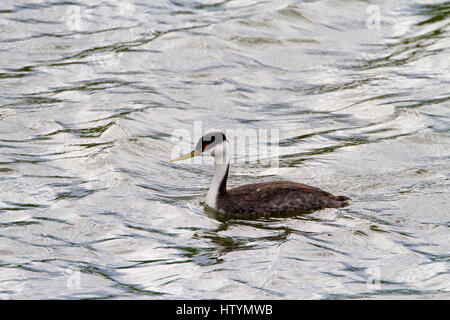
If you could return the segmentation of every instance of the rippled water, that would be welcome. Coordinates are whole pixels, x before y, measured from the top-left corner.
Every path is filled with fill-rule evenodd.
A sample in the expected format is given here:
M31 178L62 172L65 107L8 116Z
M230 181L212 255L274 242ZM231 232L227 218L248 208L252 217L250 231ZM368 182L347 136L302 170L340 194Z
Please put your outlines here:
M182 1L85 1L1 0L0 13L0 298L12 299L73 298L216 299L449 298L450 129L449 78L449 3L440 1ZM176 140L172 139L177 129L193 131L196 120L205 128L279 130L279 169L266 167L238 153L228 182L231 187L252 182L286 179L305 183L355 199L351 206L341 209L327 209L299 217L247 220L220 220L207 213L201 203L211 180L212 166L169 162Z

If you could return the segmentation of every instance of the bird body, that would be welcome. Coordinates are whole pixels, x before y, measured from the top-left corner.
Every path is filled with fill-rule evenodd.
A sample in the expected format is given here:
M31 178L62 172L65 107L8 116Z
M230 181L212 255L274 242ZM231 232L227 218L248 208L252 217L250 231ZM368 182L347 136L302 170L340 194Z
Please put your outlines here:
M350 199L344 196L337 196L317 188L296 182L286 181L273 181L244 185L227 191L227 181L230 165L230 149L229 144L224 134L220 132L214 132L203 136L193 152L171 161L177 161L200 155L210 155L215 158L214 173L211 185L205 198L205 204L219 213L236 216L280 216L292 214L308 213L315 210L326 208L339 208L348 206Z
M215 205L217 210L222 213L237 215L264 215L277 216L298 213L304 213L315 210L325 208L340 208L347 205L349 198L339 196L337 197L323 190L303 184L289 181L271 181L241 186L224 192L219 194Z

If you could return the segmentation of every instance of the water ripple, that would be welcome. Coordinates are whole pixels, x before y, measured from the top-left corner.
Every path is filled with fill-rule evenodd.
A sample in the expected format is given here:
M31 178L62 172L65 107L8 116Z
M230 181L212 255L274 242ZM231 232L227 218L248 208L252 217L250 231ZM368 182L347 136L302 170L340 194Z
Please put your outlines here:
M448 4L385 0L372 5L380 9L380 27L369 28L369 3L266 1L167 1L163 3L145 3L132 0L92 5L89 1L54 2L25 0L4 2L0 14L0 217L0 298L111 299L131 298L246 299L281 299L444 298L449 294L448 250L449 167L448 54ZM177 129L192 135L195 121L202 121L203 129L278 129L279 166L275 169L258 162L246 163L246 151L236 148L228 185L284 179L303 182L354 198L351 206L337 210L326 209L305 216L248 220L219 216L205 209L202 202L213 172L210 164L169 163Z

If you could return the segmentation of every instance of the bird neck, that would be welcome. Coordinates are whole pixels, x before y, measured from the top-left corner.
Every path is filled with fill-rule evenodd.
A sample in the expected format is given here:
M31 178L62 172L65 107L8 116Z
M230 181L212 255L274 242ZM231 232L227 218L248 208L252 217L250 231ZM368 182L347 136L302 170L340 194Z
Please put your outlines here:
M216 201L219 195L226 193L226 186L230 163L230 150L229 143L225 140L222 147L218 147L215 151L215 155L214 172L212 181L211 186L207 194L206 199L206 204L212 208L216 208Z

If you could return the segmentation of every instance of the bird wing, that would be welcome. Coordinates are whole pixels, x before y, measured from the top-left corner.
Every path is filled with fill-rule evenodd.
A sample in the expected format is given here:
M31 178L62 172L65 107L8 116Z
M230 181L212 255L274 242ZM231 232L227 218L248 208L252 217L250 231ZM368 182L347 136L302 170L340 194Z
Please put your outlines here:
M326 207L338 207L338 202L337 197L323 190L313 187L304 184L286 181L278 181L274 182L268 182L246 185L226 191L230 200L224 203L232 203L235 208L223 208L228 211L232 210L238 213L258 212L259 213L276 214L301 211L306 211Z

